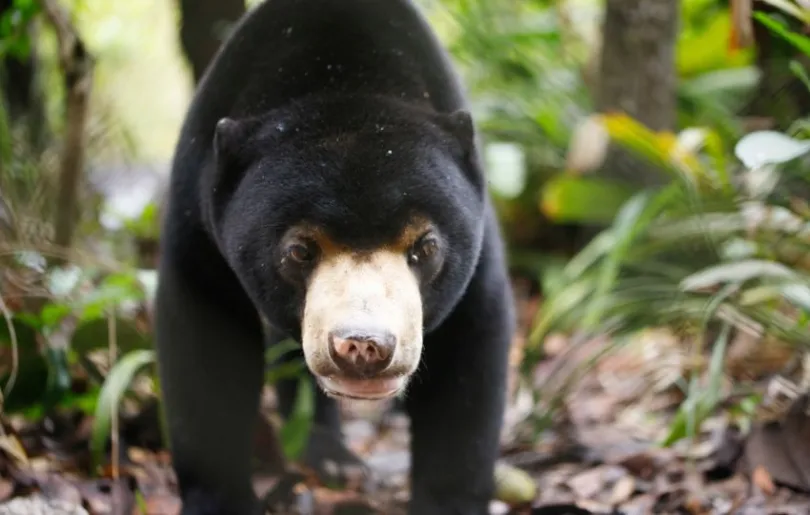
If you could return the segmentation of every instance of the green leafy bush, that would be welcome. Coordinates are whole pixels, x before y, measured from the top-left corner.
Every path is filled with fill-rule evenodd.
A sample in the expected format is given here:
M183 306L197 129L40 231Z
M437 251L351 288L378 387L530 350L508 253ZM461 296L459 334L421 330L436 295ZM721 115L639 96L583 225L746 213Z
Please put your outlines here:
M806 195L810 189L809 142L771 131L755 132L741 139L733 150L737 160L730 160L714 132L690 129L678 135L654 133L624 116L599 116L599 121L614 140L646 157L671 173L672 181L664 188L635 192L616 212L611 225L544 284L555 285L533 325L524 368L528 373L542 356L542 340L552 332L579 332L586 335L610 334L615 345L647 328L666 327L707 340L717 333L709 366L710 384L698 386L698 373L686 382L689 394L665 443L671 443L687 435L720 402L719 381L729 330L741 331L808 349L810 313L810 209ZM574 218L580 213L576 205L558 203L558 213ZM597 202L611 190L592 190L589 202ZM571 183L589 179L570 177Z

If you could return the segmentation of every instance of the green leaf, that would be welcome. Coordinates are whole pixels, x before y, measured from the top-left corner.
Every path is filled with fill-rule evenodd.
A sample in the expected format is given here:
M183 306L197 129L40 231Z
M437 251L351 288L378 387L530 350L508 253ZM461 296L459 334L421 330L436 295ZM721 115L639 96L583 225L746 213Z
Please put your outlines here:
M62 348L55 348L50 346L45 349L45 356L48 363L49 372L48 376L45 403L48 408L58 403L70 389L72 381L67 356L66 350Z
M733 52L728 52L728 37L732 24L727 7L712 16L709 12L701 13L700 30L692 29L687 24L679 35L676 51L676 64L679 78L688 78L704 72L731 68L746 64L751 61L752 52L748 50Z
M548 181L541 191L540 207L542 212L551 219L558 222L603 223L610 223L623 204L629 200L637 190L609 180L592 177L579 177L560 175Z
M681 177L682 169L672 160L672 153L675 148L677 140L674 134L654 132L636 120L624 114L600 115L601 121L613 141L654 165L661 171L665 172L674 178Z
M293 339L287 339L270 346L265 353L265 362L273 364L265 373L265 382L268 384L275 384L282 380L298 377L304 369L306 365L303 358L282 362L279 361L284 355L297 350L301 347L299 343Z
M808 313L810 313L810 289L807 285L801 284L788 284L781 287L781 292L784 297L798 307Z
M36 331L40 331L44 328L40 317L35 314L26 312L18 312L14 318L18 321L25 324L30 328Z
M635 196L622 207L615 220L611 232L614 237L614 245L605 258L600 270L597 285L582 326L589 330L600 320L604 306L604 298L614 283L619 271L621 264L637 235L644 229L645 221L652 214L647 211L652 197L651 192L641 192Z
M730 328L729 324L723 324L723 327L712 350L712 354L709 366L709 386L707 390L707 411L713 409L719 400L723 378L725 354L728 343Z
M29 35L28 27L33 19L39 12L39 2L34 2L31 0L15 0L10 9L6 9L0 17L0 58L4 55L10 55L19 59L24 59L28 57L31 49L31 41Z
M782 164L802 156L810 152L810 141L797 140L777 131L756 131L748 134L739 140L735 147L735 154L742 163L749 169L757 169L767 165Z
M720 393L723 374L723 363L727 346L729 331L729 324L724 324L722 331L713 349L708 372L709 384L706 388L700 388L695 374L690 381L689 388L689 394L685 400L679 407L678 411L670 426L669 432L660 444L667 447L684 438L694 437L697 433L701 424L711 413L715 408L720 398Z
M810 10L809 10L801 5L795 0L762 0L762 1L775 7L783 12L792 16L806 25L806 24L810 23Z
M108 310L128 301L142 301L145 296L144 290L135 273L122 273L118 274L112 274L104 278L100 285L79 301L80 308L79 315L80 320L86 321L106 316Z
M560 260L554 260L550 259L545 261L542 267L539 271L539 281L541 286L541 290L545 297L553 297L555 293L563 290L568 285L568 278L565 273L565 263Z
M810 78L802 64L795 60L791 60L789 65L790 69L802 82L810 92Z
M756 86L759 80L759 73L755 66L746 66L746 67L714 69L690 79L682 81L680 87L684 89L690 95L705 97L711 94L713 99L718 95L727 94L732 91L746 91Z
M268 363L274 363L280 359L285 354L301 348L300 344L293 339L289 338L268 347L265 353L265 361Z
M74 393L68 389L60 398L57 406L61 408L72 409L77 409L91 417L94 413L98 404L98 400L100 391L100 387L93 385L84 393Z
M593 281L583 280L571 284L545 302L542 309L538 311L538 318L533 324L533 328L529 338L529 347L536 348L554 327L559 319L585 303L588 297L593 292L594 286Z
M121 399L129 387L135 376L145 367L154 363L156 358L154 351L150 350L137 350L124 355L111 369L101 390L94 417L90 446L94 467L97 468L102 463L106 443L109 436L113 414L116 413Z
M564 270L565 275L570 279L577 278L584 274L598 263L610 251L614 244L615 239L612 231L603 231L597 235L575 256L569 261Z
M306 364L303 358L301 358L296 360L282 363L274 366L265 372L265 382L268 384L275 384L280 381L298 377L306 369Z
M79 325L72 336L71 349L83 355L109 346L109 318L94 318ZM125 354L135 350L151 348L151 341L148 336L137 329L134 322L120 317L116 317L116 343L120 353Z
M306 448L314 416L314 391L309 377L302 377L299 381L296 400L292 412L281 428L280 437L282 448L286 458L290 461L297 461Z
M810 38L790 30L786 25L767 14L760 12L754 12L752 17L767 27L771 31L784 39L806 55L810 57Z
M127 231L136 237L149 238L156 237L159 229L158 211L158 207L157 203L150 201L144 208L140 215L132 219L124 217L123 224Z
M44 330L54 329L63 319L72 313L73 309L69 304L53 302L44 305L40 313L40 320Z
M789 268L779 263L769 261L752 259L731 263L724 263L701 270L683 279L680 286L685 291L698 291L717 286L723 283L740 283L757 278L772 278L783 279L792 277L796 274Z

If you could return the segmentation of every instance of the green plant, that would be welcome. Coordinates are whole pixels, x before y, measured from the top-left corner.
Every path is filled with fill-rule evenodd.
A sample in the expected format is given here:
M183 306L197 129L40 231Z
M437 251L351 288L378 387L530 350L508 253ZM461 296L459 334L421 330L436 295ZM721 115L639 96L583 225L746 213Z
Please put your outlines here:
M96 407L91 440L91 452L95 469L99 468L103 460L106 443L113 425L113 419L120 404L136 375L149 368L153 376L156 357L153 350L133 349L119 359L108 373L101 389ZM314 393L309 378L302 376L304 365L303 360L292 360L271 367L266 374L266 382L272 384L282 379L294 379L300 376L298 393L293 411L280 430L279 437L283 452L289 461L298 459L305 448L314 416ZM268 349L265 358L267 362L273 363L287 353L297 349L301 346L293 340L286 340Z
M265 355L265 362L274 364L267 370L264 381L268 384L275 384L281 380L298 379L298 385L297 394L292 413L283 423L280 430L279 437L284 455L289 461L294 461L301 457L307 443L314 418L314 403L315 395L310 378L306 377L306 365L303 358L279 361L284 355L300 349L300 344L292 339L287 339L269 348Z
M600 5L584 2L523 2L471 0L425 1L432 8L433 18L463 72L487 148L492 191L505 231L517 251L531 251L526 248L534 244L531 234L543 233L547 221L537 219L538 203L547 220L560 225L578 220L586 223L610 220L618 205L628 197L626 189L616 185L600 187L595 179L574 180L559 172L566 168L565 155L579 124L589 111L599 47L595 35ZM733 26L727 2L712 0L682 0L682 25L677 48L679 127L712 126L714 138L737 139L742 133L733 113L740 109L758 80L751 49L728 50L728 39ZM505 145L522 155L518 165L511 160L489 159L490 154L498 154ZM570 205L573 198L581 211L575 216L570 209L556 210L553 206Z
M704 131L702 151L687 150L674 135L656 134L622 116L602 117L606 130L615 139L672 172L672 182L659 190L639 191L619 209L611 225L565 266L554 282L559 285L545 303L534 324L527 351L526 370L542 356L542 340L553 331L579 331L587 335L610 334L614 345L621 345L625 338L647 328L664 326L705 339L708 329L719 325L774 338L804 348L810 343L807 331L810 314L810 262L805 259L808 248L806 237L810 232L810 210L800 194L810 188L810 176L801 156L810 153L810 143L772 132L753 133L741 139L734 151L743 166L730 164L712 132ZM717 380L722 374L718 364L725 350L726 332L714 342L709 386L697 387L697 375L688 382L688 396L666 442L671 443L688 434L719 401Z
M89 356L107 346L106 325L109 311L119 313L117 320L120 328L118 342L123 351L149 347L151 343L147 335L136 326L137 308L144 299L145 291L135 271L128 270L112 272L90 267L67 266L40 270L40 260L25 258L26 254L17 254L17 267L8 269L10 273L34 279L16 300L19 307L15 313L7 312L13 325L5 324L6 331L0 332L0 348L15 352L12 343L16 343L19 358L6 373L7 380L18 375L22 381L6 392L4 408L8 411L26 410L34 408L49 409L69 398L71 383L71 368L78 366L99 384L104 378ZM38 302L24 302L32 297Z
M154 351L150 350L134 350L124 356L113 365L100 391L94 415L94 420L91 437L90 448L95 470L102 464L107 439L113 426L113 421L121 401L136 375L147 366L154 366L156 359Z
M35 0L14 0L9 8L0 17L0 59L10 56L24 58L30 54L31 48L31 43L29 31L29 25L40 12L41 8L40 3Z

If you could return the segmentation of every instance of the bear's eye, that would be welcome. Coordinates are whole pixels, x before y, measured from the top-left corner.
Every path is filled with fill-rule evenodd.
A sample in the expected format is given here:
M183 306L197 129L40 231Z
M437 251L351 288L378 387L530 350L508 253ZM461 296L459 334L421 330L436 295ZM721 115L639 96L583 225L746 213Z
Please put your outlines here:
M305 242L295 242L288 246L285 253L287 257L296 262L302 264L310 263L316 259L318 250L315 244L311 242Z
M438 254L439 248L439 242L437 237L433 233L428 233L421 237L411 248L408 253L408 263L412 266L417 266L430 260Z

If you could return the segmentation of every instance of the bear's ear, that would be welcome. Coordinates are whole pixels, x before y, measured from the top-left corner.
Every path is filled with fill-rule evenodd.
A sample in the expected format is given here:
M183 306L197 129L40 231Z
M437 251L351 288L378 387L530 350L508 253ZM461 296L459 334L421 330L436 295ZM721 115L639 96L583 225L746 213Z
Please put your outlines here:
M438 124L456 140L461 150L464 167L468 177L479 190L483 192L486 187L485 175L482 167L479 161L479 157L476 148L476 132L474 122L469 111L463 109L459 109L451 113L439 115Z
M443 128L455 137L465 153L468 154L473 151L475 144L475 136L476 138L474 123L471 114L466 110L461 109L448 114L440 115L440 123Z
M236 162L244 160L247 156L249 147L247 144L248 140L257 128L257 122L253 120L237 120L228 117L224 117L218 121L215 128L213 145L214 145L215 158L219 167L225 167Z
M253 119L237 120L227 117L219 120L215 127L213 141L214 160L212 170L203 176L202 201L212 227L216 227L221 216L224 208L241 181L244 173L244 169L254 157L253 150L256 146L250 143L250 138L258 129L259 123Z

